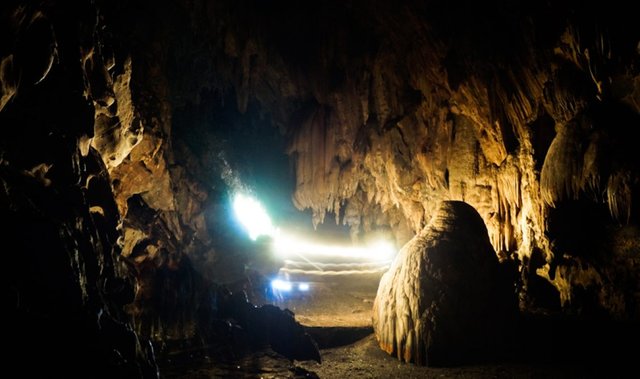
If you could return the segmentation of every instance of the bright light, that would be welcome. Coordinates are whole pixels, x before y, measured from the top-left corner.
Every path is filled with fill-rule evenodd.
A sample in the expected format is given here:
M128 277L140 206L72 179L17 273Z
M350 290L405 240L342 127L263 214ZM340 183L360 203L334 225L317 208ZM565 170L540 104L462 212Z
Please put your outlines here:
M389 261L393 258L395 251L391 243L383 241L379 241L372 245L358 247L352 246L327 245L314 243L290 236L279 234L275 237L274 244L274 252L282 257L302 256L331 257L335 257L357 259L365 259L371 261L380 261L382 262Z
M233 203L234 212L238 220L248 232L250 239L255 240L262 235L272 237L272 246L273 252L282 258L294 258L298 259L311 268L283 268L282 270L304 271L309 269L328 274L333 272L348 273L363 273L378 272L387 268L394 256L396 251L392 243L384 240L362 246L344 245L332 245L316 243L308 239L295 236L281 231L275 227L265 209L255 198L242 194L236 194ZM367 263L366 267L353 267L343 270L336 271L336 267L324 267L328 264L343 264L345 260L352 260L357 264ZM289 282L278 279L271 283L273 289L283 291L291 291L293 285ZM309 291L309 286L306 282L295 286L299 291Z
M310 288L309 284L307 283L299 283L298 288L301 291L308 291Z
M276 290L284 291L288 291L287 292L292 290L292 285L290 282L281 280L280 279L276 279L271 282L271 287Z
M244 226L252 240L256 240L261 235L273 236L276 230L272 223L270 218L261 204L255 199L238 193L235 197L233 206L236 216L242 225Z
M369 252L371 256L375 260L383 261L392 259L395 253L395 249L393 245L389 242L385 241L378 241L369 247Z

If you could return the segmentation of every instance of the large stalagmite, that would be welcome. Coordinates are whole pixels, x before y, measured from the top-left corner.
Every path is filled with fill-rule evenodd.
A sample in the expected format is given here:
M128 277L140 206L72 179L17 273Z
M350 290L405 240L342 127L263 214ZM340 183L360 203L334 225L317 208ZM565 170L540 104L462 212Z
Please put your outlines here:
M441 203L428 225L401 249L388 272L382 277L373 308L373 324L376 336L382 349L404 361L433 366L467 363L491 356L495 357L506 347L507 337L514 332L514 318L517 307L514 294L490 244L486 228L481 217L469 204L458 201L446 201Z

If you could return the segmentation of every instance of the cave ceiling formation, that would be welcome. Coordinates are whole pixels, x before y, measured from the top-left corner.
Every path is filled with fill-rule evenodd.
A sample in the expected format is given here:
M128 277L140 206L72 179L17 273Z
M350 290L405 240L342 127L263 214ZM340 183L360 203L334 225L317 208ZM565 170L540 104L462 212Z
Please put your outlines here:
M330 1L313 3L290 1L81 1L72 6L61 1L9 1L1 5L0 41L1 205L3 221L13 225L9 235L19 248L10 265L20 267L9 280L8 295L16 305L15 317L42 323L35 313L79 314L109 309L115 326L131 317L137 333L147 338L180 338L196 333L195 309L204 282L230 282L241 277L242 244L238 244L228 216L227 193L246 188L269 194L281 219L306 210L315 225L335 221L350 228L354 237L382 228L391 229L399 248L425 228L443 200L464 201L475 209L485 224L498 260L512 264L518 272L517 289L522 310L544 309L574 314L602 314L618 319L640 319L639 161L635 136L640 125L640 33L632 5L614 1L604 7L576 2L444 1ZM119 294L103 295L114 282L136 283L135 302L118 300ZM151 366L140 343L131 357L142 370ZM50 296L41 297L36 288L53 284ZM62 273L46 272L48 262L61 266ZM161 310L149 298L163 297ZM31 232L44 236L41 243L29 236ZM41 253L49 245L58 255Z

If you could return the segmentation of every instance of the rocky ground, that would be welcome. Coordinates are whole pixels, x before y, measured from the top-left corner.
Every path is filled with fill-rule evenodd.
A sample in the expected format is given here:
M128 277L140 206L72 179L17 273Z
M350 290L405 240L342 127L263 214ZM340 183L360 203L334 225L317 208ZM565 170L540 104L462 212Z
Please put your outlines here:
M296 313L296 319L303 324L318 343L323 359L321 364L312 361L291 363L285 358L270 350L261 351L238 358L222 358L214 352L199 351L183 352L161 363L162 378L190 378L194 379L219 378L439 378L629 378L640 373L632 362L619 360L611 362L611 357L598 359L597 353L581 358L577 351L573 357L560 357L554 352L569 343L560 328L549 334L539 334L539 342L527 347L520 346L499 361L459 367L422 367L401 362L383 352L377 345L371 326L371 309L377 282L374 277L340 278L321 278L310 284L310 291L303 295L298 294L283 298L279 305L290 309ZM595 331L584 329L585 336L598 335ZM539 333L532 329L526 338ZM544 342L551 346L544 352ZM549 340L555 335L556 341Z

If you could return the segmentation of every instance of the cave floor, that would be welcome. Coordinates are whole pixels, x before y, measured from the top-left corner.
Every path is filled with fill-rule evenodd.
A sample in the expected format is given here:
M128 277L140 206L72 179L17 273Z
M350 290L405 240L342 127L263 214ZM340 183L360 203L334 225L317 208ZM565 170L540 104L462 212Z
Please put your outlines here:
M213 359L211 354L194 352L183 354L172 361L161 362L161 377L166 378L331 378L534 378L622 378L633 377L640 371L627 369L595 359L573 360L567 363L536 347L515 354L518 359L478 365L439 368L418 366L401 362L382 351L377 345L371 325L371 310L377 287L377 277L361 277L354 278L317 278L311 281L308 293L299 296L293 295L276 302L278 306L292 310L300 323L306 326L308 333L312 335L321 349L322 364L311 361L290 363L287 359L269 349L249 354L239 359L230 360Z
M195 379L218 378L262 378L266 379L287 378L326 378L330 379L357 378L489 378L525 378L529 379L540 378L630 378L637 374L631 372L626 375L613 367L609 370L601 366L596 369L592 366L572 364L563 365L553 364L510 363L438 368L418 366L401 362L383 352L378 346L373 334L369 333L366 337L343 346L321 349L323 361L320 365L315 362L297 362L293 366L284 358L270 350L254 353L234 362L201 362L192 365L186 364L164 368L161 378L188 378ZM344 330L347 335L351 332Z
M361 274L348 276L309 277L293 278L293 280L302 281L309 284L309 291L303 294L299 292L283 297L281 301L276 301L275 304L282 308L287 308L295 313L297 321L306 326L313 327L372 327L372 309L377 290L380 275L367 275Z

